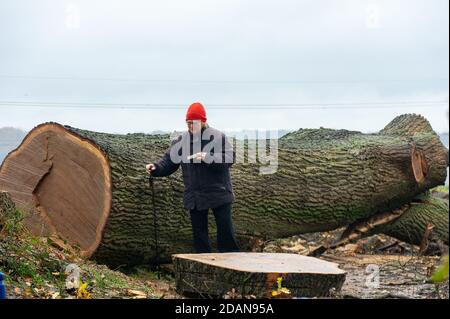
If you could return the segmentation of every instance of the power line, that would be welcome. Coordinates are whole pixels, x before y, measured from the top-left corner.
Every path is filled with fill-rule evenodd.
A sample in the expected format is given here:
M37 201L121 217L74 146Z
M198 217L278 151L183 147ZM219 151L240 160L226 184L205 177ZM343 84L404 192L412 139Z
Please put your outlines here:
M448 100L434 101L393 101L389 102L385 101L375 102L317 103L294 103L260 104L254 103L250 104L246 103L232 103L208 104L208 109L224 109L247 110L276 109L365 109L388 108L411 107L436 107L448 105ZM144 110L163 109L170 110L185 109L187 104L175 103L93 103L71 102L50 102L28 101L4 101L0 100L0 106L7 106L41 108L86 109L115 109L138 110Z
M335 84L340 85L374 83L406 83L438 81L444 82L448 82L449 78L444 78L400 79L366 79L344 80L200 80L164 79L155 79L123 78L95 77L92 78L88 77L62 76L45 76L23 75L0 75L0 78L11 79L51 80L85 81L100 81L123 82L142 82L165 83L203 84Z

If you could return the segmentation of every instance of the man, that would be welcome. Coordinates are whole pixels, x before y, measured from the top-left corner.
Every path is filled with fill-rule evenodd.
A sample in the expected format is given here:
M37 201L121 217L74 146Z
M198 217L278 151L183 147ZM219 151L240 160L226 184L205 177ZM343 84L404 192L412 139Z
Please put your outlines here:
M188 109L186 116L188 131L183 133L173 141L161 160L156 163L146 165L147 172L156 177L168 176L175 172L181 164L184 187L184 207L189 210L192 224L195 252L200 253L211 253L211 247L208 235L208 210L212 209L217 227L217 242L219 252L232 252L239 251L234 232L231 215L231 205L235 198L232 187L229 169L233 163L235 155L232 147L223 133L208 126L205 109L201 103L193 103Z

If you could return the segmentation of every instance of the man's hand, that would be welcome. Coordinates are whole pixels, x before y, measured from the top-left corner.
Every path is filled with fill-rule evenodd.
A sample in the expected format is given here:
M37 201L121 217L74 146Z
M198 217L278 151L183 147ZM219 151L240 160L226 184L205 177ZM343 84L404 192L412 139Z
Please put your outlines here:
M156 168L154 164L148 164L147 163L146 168L147 173L152 174L150 173L156 169Z
M206 152L200 152L195 154L194 154L190 156L187 158L188 160L195 159L199 161L203 161L204 160L206 156Z
M206 152L200 152L195 154L196 159L202 161L204 160L206 156Z

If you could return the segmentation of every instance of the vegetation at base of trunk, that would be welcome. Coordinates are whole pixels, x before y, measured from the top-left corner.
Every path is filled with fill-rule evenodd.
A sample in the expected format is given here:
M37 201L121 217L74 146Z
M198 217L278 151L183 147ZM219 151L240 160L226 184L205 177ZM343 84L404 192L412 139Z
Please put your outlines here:
M448 195L449 191L449 185L440 185L442 186L438 186L432 189L431 191L439 192L443 193L447 193Z
M448 280L449 272L449 257L447 254L443 259L442 264L437 271L433 274L432 278L433 282L439 283Z
M20 210L12 209L0 215L0 270L6 275L5 282L6 286L14 286L17 291L22 291L24 296L31 297L39 295L43 286L52 285L51 294L57 293L64 294L65 280L63 272L66 263L53 256L46 240L45 239L32 236L24 229L22 222L24 215Z
M79 249L67 245L67 250L60 246L68 244L54 239L37 237L28 232L23 225L24 213L12 206L0 211L0 272L5 273L5 284L8 298L40 298L51 299L88 297L93 298L159 298L164 297L164 292L156 291L152 288L151 281L157 278L157 274L143 269L125 274L118 271L114 271L103 265L98 265L93 262L84 260L79 257ZM66 276L64 272L67 266L73 263L81 268L80 281L85 284L84 288L73 291L66 291ZM168 276L162 276L170 284ZM155 282L153 286L158 286Z

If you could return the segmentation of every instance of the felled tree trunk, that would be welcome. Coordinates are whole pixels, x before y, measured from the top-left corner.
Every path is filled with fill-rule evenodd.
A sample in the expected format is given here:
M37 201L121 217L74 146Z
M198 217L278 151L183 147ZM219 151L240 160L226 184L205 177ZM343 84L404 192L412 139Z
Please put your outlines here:
M259 163L236 163L231 171L236 200L233 206L235 229L243 245L252 237L277 238L308 232L331 230L378 213L389 211L409 202L417 195L428 189L445 182L448 163L448 152L425 119L417 115L403 115L396 118L378 134L366 134L343 130L317 129L303 129L289 134L278 141L278 166L275 173L261 175ZM31 213L26 224L35 234L48 236L57 234L71 242L78 243L84 255L110 265L116 265L150 262L155 256L155 246L151 194L144 165L159 159L169 144L169 136L136 134L118 135L86 131L53 123L45 123L32 130L17 149L9 154L0 168L0 190L8 191L19 208ZM192 231L189 216L182 206L183 186L179 171L172 176L155 180L157 223L161 259L169 260L172 253L191 252ZM210 219L210 231L212 238L215 233L214 220ZM238 154L237 162L243 158Z

